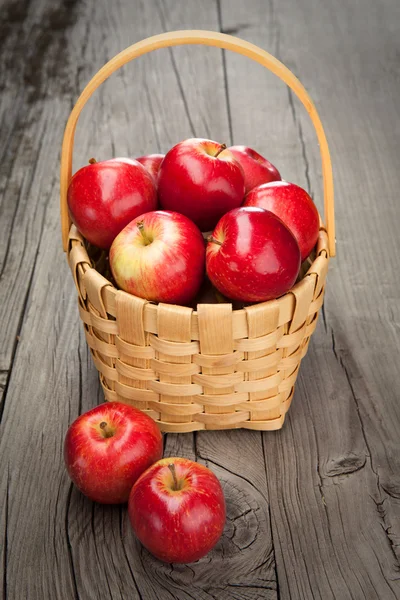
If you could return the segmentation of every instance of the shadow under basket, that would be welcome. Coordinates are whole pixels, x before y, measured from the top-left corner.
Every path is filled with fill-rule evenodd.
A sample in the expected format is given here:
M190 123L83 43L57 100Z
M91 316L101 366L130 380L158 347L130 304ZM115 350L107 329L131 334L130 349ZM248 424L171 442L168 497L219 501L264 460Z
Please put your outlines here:
M78 292L79 312L84 325L86 338L107 400L125 402L143 410L155 420L162 431L171 432L241 428L261 430L275 430L281 428L290 405L301 360L305 355L322 306L329 259L335 252L332 173L326 138L315 108L302 85L284 65L257 46L225 34L201 31L182 31L158 35L133 45L118 55L103 67L88 84L71 113L64 136L61 165L61 215L63 243ZM75 127L83 106L98 86L120 66L151 50L181 44L204 44L232 50L256 60L275 73L289 85L304 104L314 124L320 146L323 171L326 227L321 224L317 245L309 261L308 270L290 291L278 299L235 310L231 304L199 304L196 311L186 307L152 303L119 290L93 266L82 237L70 220L67 207L67 191L72 171L72 152Z

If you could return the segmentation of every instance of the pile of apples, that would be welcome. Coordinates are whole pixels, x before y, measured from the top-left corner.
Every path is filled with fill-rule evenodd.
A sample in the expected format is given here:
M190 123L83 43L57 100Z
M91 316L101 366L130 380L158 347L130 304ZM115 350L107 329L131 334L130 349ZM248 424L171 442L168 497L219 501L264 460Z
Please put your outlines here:
M221 536L225 525L226 511L224 495L219 481L212 471L200 464L184 458L172 457L162 459L163 451L162 436L155 422L140 410L119 402L106 402L79 416L68 429L64 444L64 457L69 476L82 493L95 502L110 504L120 504L128 502L128 514L134 532L143 545L155 556L165 562L188 563L198 560L213 548Z
M296 282L302 262L309 256L317 241L319 228L319 214L311 198L303 188L281 179L280 173L268 160L250 148L243 146L227 147L212 140L193 138L177 143L166 155L154 154L133 159L119 158L98 162L92 159L72 177L68 191L68 205L72 220L89 243L109 251L109 263L114 280L120 289L150 301L192 306L202 300L201 295L209 280L220 301L259 302L276 298L287 292Z

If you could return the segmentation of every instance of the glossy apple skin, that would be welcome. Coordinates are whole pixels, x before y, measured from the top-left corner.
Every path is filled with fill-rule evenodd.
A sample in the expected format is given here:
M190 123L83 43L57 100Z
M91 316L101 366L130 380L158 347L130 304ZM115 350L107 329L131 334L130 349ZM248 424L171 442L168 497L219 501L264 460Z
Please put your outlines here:
M239 145L229 147L228 149L233 155L242 167L244 173L245 187L246 195L249 191L258 186L265 183L281 180L281 175L274 165L261 155L251 148L244 146Z
M294 235L299 245L301 253L302 261L308 256L315 245L317 241L319 232L319 215L316 207L312 199L304 189L292 183L284 181L277 182L266 184L252 190L246 197L244 206L256 206L270 211L281 219Z
M103 249L108 249L119 232L133 219L138 215L157 209L157 198L155 186L153 179L144 166L137 161L125 158L118 158L87 165L75 173L69 185L67 198L69 210L72 220L78 229L89 242Z
M143 165L153 178L154 181L157 182L159 169L162 161L164 158L164 154L152 154L139 157L136 160Z
M208 242L206 254L206 265L208 277L217 289L227 298L244 302L258 302L276 298L287 292L295 283L300 267L300 250L294 237L282 221L270 212L256 207L242 207L233 210L222 217L214 231L212 237L222 245L212 241Z
M158 178L158 195L160 204L163 209L180 212L192 220L203 231L212 231L221 216L233 208L240 206L244 198L244 177L242 169L231 153L227 150L222 151L219 156L215 157L222 145L214 141L197 138L193 138L184 141L173 147L166 155L161 165Z
M207 467L187 459L174 457L163 459L153 465L138 479L130 494L128 507L129 517L134 531L139 540L154 556L163 561L171 563L189 563L197 560L206 555L215 545L221 536L225 525L226 515L224 495L218 479ZM168 465L174 463L176 474L183 487L177 491L173 490L173 477Z
M111 247L109 257L110 266L117 285L124 291L151 301L185 305L195 297L203 280L205 269L205 242L201 233L194 223L182 214L165 211L153 211L137 217L116 237ZM142 222L144 237L139 227Z
M94 501L107 504L127 503L132 486L141 474L152 464L162 457L163 449L162 436L155 422L140 410L119 402L106 402L81 415L72 423L67 432L64 445L64 457L69 476L82 493ZM111 437L106 437L100 426L102 422L107 423L107 430L114 433Z

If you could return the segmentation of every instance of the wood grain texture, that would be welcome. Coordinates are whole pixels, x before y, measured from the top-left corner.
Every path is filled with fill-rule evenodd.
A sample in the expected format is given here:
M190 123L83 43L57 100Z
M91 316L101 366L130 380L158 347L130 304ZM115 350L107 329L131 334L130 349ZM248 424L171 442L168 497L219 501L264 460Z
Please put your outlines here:
M399 94L398 47L400 4L394 0L355 1L304 0L294 3L258 0L148 0L84 1L15 0L3 3L0 31L0 314L0 580L3 599L44 599L221 600L400 599L399 345L400 320L398 267L400 256L398 186ZM89 502L70 484L63 465L62 442L68 425L80 414L104 399L78 317L74 285L61 250L58 207L58 170L62 131L73 102L94 71L125 46L160 31L187 28L219 29L259 44L285 63L298 76L317 105L328 136L335 171L338 253L329 273L325 309L301 368L294 399L282 432L231 431L165 435L165 455L187 456L209 466L222 481L227 501L227 525L221 541L208 556L192 565L163 565L142 548L131 532L125 507L103 507ZM304 110L281 82L244 58L209 48L184 47L153 53L126 67L99 89L79 120L73 168L83 166L89 157L132 156L166 149L187 136L199 136L253 146L278 166L283 177L308 188L322 208L321 175L315 136Z

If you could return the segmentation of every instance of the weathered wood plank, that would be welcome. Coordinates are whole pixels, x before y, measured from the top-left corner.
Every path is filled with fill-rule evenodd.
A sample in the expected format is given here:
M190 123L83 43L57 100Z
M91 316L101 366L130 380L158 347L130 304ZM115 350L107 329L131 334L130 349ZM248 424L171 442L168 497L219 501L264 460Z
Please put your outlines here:
M378 22L372 11L342 5L340 13L328 3L306 2L295 6L275 3L253 2L251 12L242 3L221 1L222 27L257 43L276 55L298 75L316 101L326 127L338 176L336 180L339 241L338 257L333 264L328 280L325 330L320 323L303 366L293 406L283 432L273 435L263 434L279 585L281 597L310 598L395 598L400 593L398 575L399 505L397 487L399 410L393 380L398 370L396 328L398 308L389 302L380 309L382 288L391 299L399 289L398 281L389 278L399 253L398 237L395 233L395 160L393 131L371 131L366 123L373 123L381 102L379 97L373 100L368 88L383 56L369 62L364 57L375 55L375 40L383 40L398 10L388 1ZM264 109L265 130L292 160L283 176L309 188L318 200L320 171L314 136L304 112L294 98L288 97L294 123L281 121L288 105L278 96L276 105L270 104L271 90L269 79L264 85L251 67L242 67L240 61L227 55L229 89L242 79ZM262 128L251 115L240 125L263 149ZM231 94L231 111L236 143L235 125L245 110L240 95ZM383 268L378 258L385 245L385 229L392 240L391 254ZM301 147L288 154L286 144L297 127ZM391 70L393 33L389 33L389 42L379 49L387 53L387 71ZM378 219L374 199L383 185L385 189L385 201ZM395 97L398 83L387 74L381 83L385 90L392 85L391 97ZM397 122L398 104L390 101L387 124ZM369 173L376 172L388 174L384 184L381 177L375 178L376 192L371 191ZM263 146L279 168L281 161L273 158L276 147L268 149L266 139ZM366 175L361 182L356 176L361 167ZM373 350L372 339L379 350L379 358ZM372 281L382 284L369 290ZM350 82L351 90L346 89L344 82ZM346 23L353 25L350 35ZM304 171L302 182L300 155ZM360 146L355 153L355 139Z
M295 60L306 76L318 84L329 97L323 116L333 131L347 132L346 137L332 133L333 164L340 164L337 175L339 250L337 266L331 278L326 312L328 329L331 334L336 356L349 383L374 479L371 483L372 496L377 503L377 517L384 533L392 569L384 569L386 577L397 578L400 567L398 541L400 537L400 468L398 448L398 433L400 424L399 397L395 383L399 373L398 349L399 345L395 323L399 321L399 304L393 300L400 292L399 280L394 276L400 257L400 241L396 231L398 173L395 149L398 131L399 106L395 99L399 89L398 80L392 76L398 65L395 51L400 13L399 3L383 1L365 12L360 2L355 7L341 6L341 19L336 19L333 7L325 2L324 17L327 24L323 31L296 10L296 21L309 29L315 44L323 49L322 59L311 66L307 56L299 52ZM342 59L335 61L329 76L323 66L334 43L341 48ZM380 127L374 126L379 114Z
M53 6L41 1L34 3L25 1L4 3L2 11L1 61L0 65L2 86L1 119L4 142L1 149L0 174L0 192L2 198L0 208L0 302L1 309L0 334L2 341L0 351L0 370L9 370L15 347L15 340L20 328L32 280L32 275L37 256L38 244L43 231L46 208L54 192L55 181L58 176L56 168L59 141L66 113L57 105L74 86L67 76L58 80L58 62L62 54L65 66L71 60L80 64L74 46L67 50L66 43L69 29L77 17L76 1ZM54 153L49 155L50 147Z
M179 571L170 577L134 540L124 512L117 509L95 506L80 495L69 483L62 464L62 440L67 426L76 415L99 401L97 375L89 358L78 324L75 295L59 245L57 205L50 205L47 211L25 319L23 323L1 427L10 436L28 421L33 429L17 449L9 447L2 436L1 454L5 467L2 485L13 499L2 507L2 522L6 528L7 543L4 547L3 576L8 597L37 597L103 597L190 598L179 585ZM158 138L161 150L190 134L203 135L204 122L225 139L227 123L223 82L218 92L215 80L222 65L220 52L207 50L196 58L191 48L189 54L177 50L175 60L182 78L187 74L192 81L201 73L205 86L213 86L202 96L191 93L186 101L182 99L171 53L149 58L149 72L167 73L167 87L155 91L151 98L166 111L163 120L153 119L158 134L145 119L143 108L147 102L143 94L149 73L143 67L136 69L138 84L127 99L127 83L122 78L94 99L92 109L101 113L94 126L87 110L80 124L84 132L78 140L77 165L97 147L100 154L113 153L121 147L124 155L155 150L148 140ZM87 28L83 54L92 67L120 50L117 33L128 33L121 20L128 22L125 3L121 3L115 13L122 17L108 43L101 46L105 56L99 58L96 43L101 37L98 31ZM243 530L248 527L249 514L241 492L235 505L231 499L230 513L239 531L243 510ZM204 576L200 570L196 587L196 597L213 597L201 589L202 583L211 580L216 587L220 582L220 574L208 565ZM137 20L135 33L139 39L154 32L149 13L143 13L143 22ZM126 129L127 106L141 106L134 117L135 144ZM30 505L35 518L26 522L21 519L19 500ZM48 167L56 161L55 145L53 141L48 149ZM241 551L234 544L239 544L243 534L237 534L237 541L226 540L231 553ZM82 21L78 20L70 35L73 44L82 28ZM21 564L32 565L21 581L18 574ZM252 590L250 578L246 583L248 597L256 597L258 590ZM50 280L58 295L50 293L42 283ZM33 375L29 380L23 377L26 364ZM210 106L201 99L212 95L214 104ZM258 553L264 553L265 544L258 541ZM269 530L269 521L262 522L267 538ZM175 99L165 104L166 93ZM277 597L272 586L268 597ZM258 533L252 521L253 536ZM186 436L192 445L194 436ZM195 115L189 119L188 109ZM115 105L119 108L114 120ZM48 247L55 251L46 254ZM100 143L101 135L107 139Z
M359 416L346 380L334 358L329 359L328 337L324 346L319 341L312 346L304 363L297 388L295 401L284 430L278 435L264 438L266 461L272 514L273 532L281 597L350 598L396 598L400 588L395 560L382 525L382 516L376 508L379 500L375 476L372 470L367 448L360 432Z

